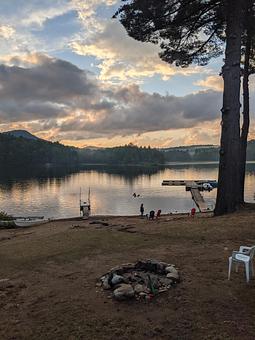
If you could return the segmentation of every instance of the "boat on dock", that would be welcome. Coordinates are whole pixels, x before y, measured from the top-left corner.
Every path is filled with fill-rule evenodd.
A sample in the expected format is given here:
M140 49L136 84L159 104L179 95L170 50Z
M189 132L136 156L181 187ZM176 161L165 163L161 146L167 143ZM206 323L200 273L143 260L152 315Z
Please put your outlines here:
M209 185L213 188L217 188L218 184L219 183L215 180L163 180L162 185L163 186L185 186L186 188L190 188L195 185L196 186L202 189L204 186L204 188Z

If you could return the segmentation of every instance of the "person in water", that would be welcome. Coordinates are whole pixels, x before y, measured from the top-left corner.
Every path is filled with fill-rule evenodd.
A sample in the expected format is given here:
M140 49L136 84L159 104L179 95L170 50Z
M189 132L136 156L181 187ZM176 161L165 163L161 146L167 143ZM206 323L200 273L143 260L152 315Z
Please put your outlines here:
M142 217L144 214L144 209L143 202L140 207L140 213Z

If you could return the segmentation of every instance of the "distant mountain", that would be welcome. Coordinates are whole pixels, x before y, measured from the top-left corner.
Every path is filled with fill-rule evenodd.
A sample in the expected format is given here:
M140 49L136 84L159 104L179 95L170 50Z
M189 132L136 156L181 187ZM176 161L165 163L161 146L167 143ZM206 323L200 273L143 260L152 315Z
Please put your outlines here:
M9 131L3 132L3 134L7 134L17 138L21 137L26 139L35 140L43 140L38 137L25 130L13 130Z
M56 142L52 142L41 139L24 130L16 130L3 133L0 133L0 165L4 164L6 166L31 166L52 165L66 165L70 166L77 165L79 161L78 151L73 147L66 146Z

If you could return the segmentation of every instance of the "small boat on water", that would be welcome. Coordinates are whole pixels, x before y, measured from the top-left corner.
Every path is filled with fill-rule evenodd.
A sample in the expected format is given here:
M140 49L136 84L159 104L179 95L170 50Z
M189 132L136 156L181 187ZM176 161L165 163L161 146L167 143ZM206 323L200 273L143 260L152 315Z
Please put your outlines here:
M0 220L0 226L8 228L22 227L26 227L44 224L50 221L48 220L50 219L44 219L44 217L17 217L19 218L14 218L11 220Z

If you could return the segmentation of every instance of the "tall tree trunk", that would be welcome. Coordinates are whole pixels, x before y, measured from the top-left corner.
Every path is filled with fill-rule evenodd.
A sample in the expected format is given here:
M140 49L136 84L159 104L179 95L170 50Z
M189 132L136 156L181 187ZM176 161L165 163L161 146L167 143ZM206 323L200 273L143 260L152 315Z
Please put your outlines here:
M245 51L244 71L243 74L243 121L240 140L240 203L244 205L244 190L245 178L246 160L247 142L249 130L250 121L249 110L249 76L250 66L249 68L251 49L251 36L249 35L249 31L247 31L247 37Z
M225 63L222 70L224 85L222 117L222 125L220 151L220 158L217 196L215 210L215 215L220 215L233 212L236 210L239 204L240 168L240 94L240 76L241 40L243 15L242 0L227 0L227 17L226 40Z
M251 50L251 32L250 28L251 24L251 14L250 12L252 8L252 2L253 1L249 0L247 4L246 13L246 23L247 27L246 31L245 52L244 59L243 82L243 122L240 140L240 203L244 205L244 190L245 176L246 160L247 142L249 130L250 122L250 105L249 100L250 102L249 85L250 66Z

